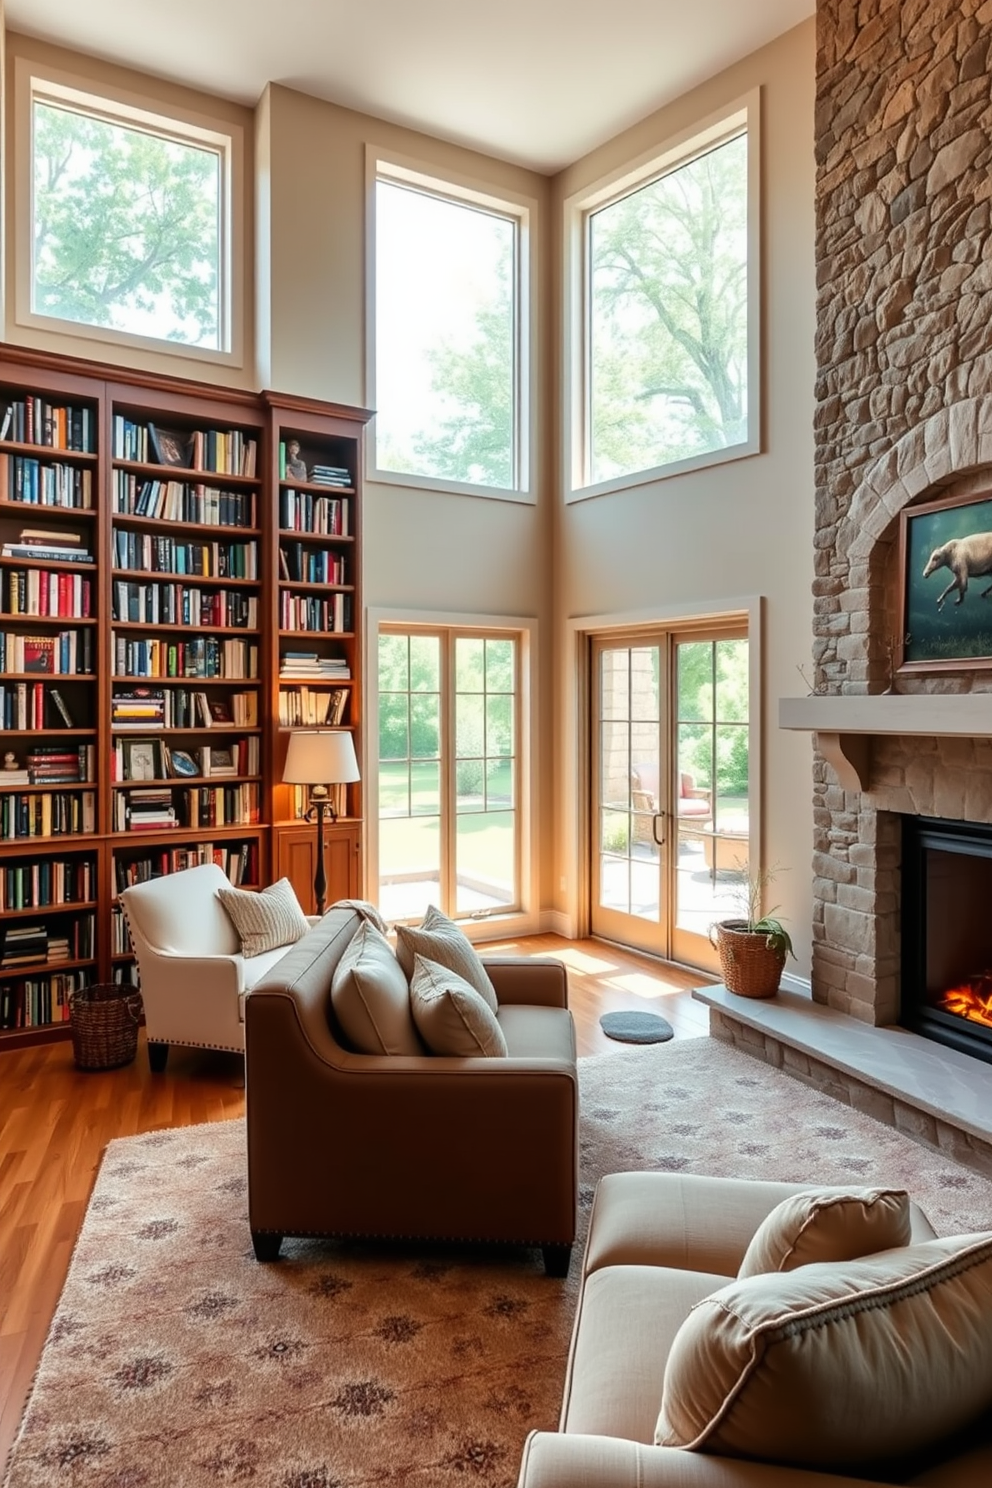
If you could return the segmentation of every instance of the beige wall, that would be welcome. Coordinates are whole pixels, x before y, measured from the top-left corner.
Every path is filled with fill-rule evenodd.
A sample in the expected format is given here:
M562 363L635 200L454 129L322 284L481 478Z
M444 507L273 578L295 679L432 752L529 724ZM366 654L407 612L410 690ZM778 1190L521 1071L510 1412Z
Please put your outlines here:
M575 802L561 794L563 630L570 615L619 613L761 593L767 599L765 828L766 858L789 866L776 892L800 942L809 923L810 745L805 736L780 735L775 726L776 697L801 687L795 666L809 666L812 534L812 161L813 23L809 22L551 179L272 84L251 112L13 35L10 54L37 56L70 70L244 122L257 189L251 261L258 329L256 354L241 373L216 373L217 380L279 389L361 406L365 399L365 152L371 142L431 168L535 200L537 355L533 436L538 451L534 504L497 501L372 482L366 488L366 599L370 607L530 616L538 619L540 781L541 905L574 909L575 864L562 853ZM764 452L760 456L566 507L555 500L560 319L559 253L561 205L567 195L758 85L762 86L764 258ZM13 331L8 318L7 339L93 356L93 344ZM112 352L113 362L161 367L166 358Z
M764 595L764 752L762 832L765 864L782 864L773 892L796 940L799 960L788 969L808 976L811 914L811 747L809 737L777 730L777 698L806 691L796 666L810 672L813 555L812 440L814 295L813 262L813 191L814 22L810 20L568 168L555 182L556 219L568 197L760 86L762 130L762 228L763 454L559 507L557 545L557 642L562 656L568 652L567 620L579 616L649 615L684 606L705 613L730 597ZM559 794L556 841L567 841L577 808L571 783ZM575 909L573 864L563 860L558 871L570 884L557 898L562 909ZM556 752L568 747L567 727L559 733ZM556 716L568 724L564 695Z

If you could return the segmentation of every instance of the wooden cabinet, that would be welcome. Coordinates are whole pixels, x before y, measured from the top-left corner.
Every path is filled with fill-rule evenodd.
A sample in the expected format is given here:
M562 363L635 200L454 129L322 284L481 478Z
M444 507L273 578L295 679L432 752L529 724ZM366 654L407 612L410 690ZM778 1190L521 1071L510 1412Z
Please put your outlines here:
M275 828L275 877L289 879L304 910L310 914L316 913L313 886L316 869L316 827L311 824ZM324 826L324 865L327 884L325 908L339 899L360 897L361 889L360 864L361 842L360 829L357 823L336 823Z

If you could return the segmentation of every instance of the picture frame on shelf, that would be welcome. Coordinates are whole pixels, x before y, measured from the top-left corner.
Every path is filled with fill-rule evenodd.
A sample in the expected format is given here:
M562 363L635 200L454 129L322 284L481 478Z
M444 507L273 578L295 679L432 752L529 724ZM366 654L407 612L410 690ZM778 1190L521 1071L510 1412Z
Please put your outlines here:
M233 715L229 702L224 699L211 699L208 705L211 718L214 724L227 724L233 722Z
M188 436L180 431L165 429L150 422L148 426L149 446L157 464L175 467L189 468L191 451L191 442Z
M237 768L233 750L226 747L212 747L210 754L210 775L233 775L237 773Z
M200 773L200 766L192 754L185 750L177 749L172 749L169 754L170 769L173 776L186 777L197 777Z
M992 489L955 500L939 500L905 508L900 513L899 550L899 638L895 671L903 675L992 667Z
M149 781L159 778L158 740L129 739L123 741L125 776L129 781Z

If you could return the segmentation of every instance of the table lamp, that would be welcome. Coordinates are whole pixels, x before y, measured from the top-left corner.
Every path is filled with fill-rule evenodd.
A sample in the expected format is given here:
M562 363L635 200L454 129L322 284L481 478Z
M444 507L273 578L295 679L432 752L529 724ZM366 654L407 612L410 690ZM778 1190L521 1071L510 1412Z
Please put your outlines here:
M333 823L336 814L328 786L359 781L360 774L351 733L345 730L312 729L291 731L282 779L284 783L310 786L309 796L310 804L305 816L308 821L316 820L317 850L314 890L317 914L324 914L326 886L324 862L323 819L326 811Z

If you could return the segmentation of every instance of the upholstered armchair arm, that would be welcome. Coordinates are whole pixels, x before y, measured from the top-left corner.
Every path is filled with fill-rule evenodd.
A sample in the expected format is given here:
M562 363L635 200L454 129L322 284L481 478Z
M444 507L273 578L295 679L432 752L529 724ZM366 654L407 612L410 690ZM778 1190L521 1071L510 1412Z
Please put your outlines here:
M489 959L483 958L483 963L496 991L498 1002L504 1005L528 1005L565 1008L568 1004L567 972L563 963L554 958L496 957Z
M864 1481L827 1473L649 1445L618 1438L533 1432L525 1443L518 1488L622 1488L867 1488Z
M238 1000L244 984L244 962L241 953L191 956L144 947L140 960L140 985L149 1042L236 1046L236 1033L240 1023Z

